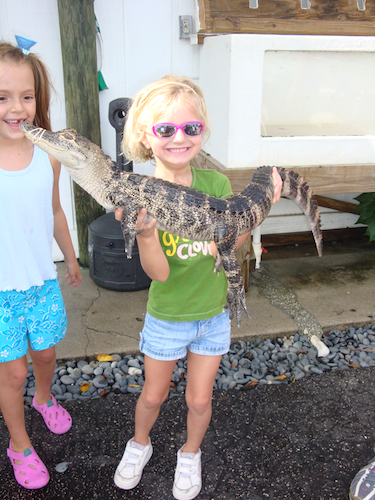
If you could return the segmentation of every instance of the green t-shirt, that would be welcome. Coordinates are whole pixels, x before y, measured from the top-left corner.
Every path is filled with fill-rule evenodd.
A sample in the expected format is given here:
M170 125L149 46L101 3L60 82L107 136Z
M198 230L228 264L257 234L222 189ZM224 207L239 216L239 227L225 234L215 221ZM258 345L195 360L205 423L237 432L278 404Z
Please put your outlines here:
M223 270L218 276L214 271L215 260L210 253L210 241L194 241L181 238L164 231L159 231L159 237L161 245L169 263L170 271L168 279L164 282L152 281L150 288L147 309L148 313L156 318L168 321L195 321L207 319L221 313L226 302L227 280ZM218 198L226 198L233 195L229 180L226 176L214 170L196 169L192 166L193 181L191 187L195 189Z

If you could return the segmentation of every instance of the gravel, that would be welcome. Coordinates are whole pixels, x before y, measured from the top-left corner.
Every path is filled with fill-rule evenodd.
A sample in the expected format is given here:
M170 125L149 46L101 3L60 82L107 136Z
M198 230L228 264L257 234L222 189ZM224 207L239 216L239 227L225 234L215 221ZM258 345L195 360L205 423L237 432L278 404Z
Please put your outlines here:
M229 352L223 357L215 379L214 389L229 389L240 390L265 384L289 384L304 377L317 376L329 370L346 369L375 366L375 325L368 324L362 327L350 327L345 331L332 330L321 338L330 351L326 357L318 357L316 348L310 343L307 336L298 334L287 338L247 341L239 341L231 345ZM58 401L95 399L129 393L135 394L140 393L144 384L144 357L140 354L136 356L113 354L105 360L72 360L62 364L57 363L53 377L51 391ZM177 362L172 377L170 389L170 398L184 393L187 381L187 361L185 357ZM36 388L32 364L29 364L28 372L24 388L24 408L30 408Z

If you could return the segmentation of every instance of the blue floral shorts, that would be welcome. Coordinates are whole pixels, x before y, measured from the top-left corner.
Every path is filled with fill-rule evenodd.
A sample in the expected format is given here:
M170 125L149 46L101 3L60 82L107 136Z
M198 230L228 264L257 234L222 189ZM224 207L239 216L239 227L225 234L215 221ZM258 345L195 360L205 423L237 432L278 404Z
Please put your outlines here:
M53 346L65 337L67 326L67 320L65 308L58 280L46 280L44 285L32 287L25 291L10 291L0 292L0 363L20 358L26 354L30 345L31 349L35 351L41 351Z

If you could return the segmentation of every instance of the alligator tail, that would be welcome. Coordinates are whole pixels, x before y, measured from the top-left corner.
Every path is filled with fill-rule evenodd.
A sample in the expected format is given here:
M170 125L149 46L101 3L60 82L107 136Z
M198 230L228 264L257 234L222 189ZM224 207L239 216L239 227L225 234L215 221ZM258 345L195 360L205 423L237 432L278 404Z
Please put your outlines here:
M279 167L277 167L279 173L283 181L283 185L281 195L293 200L303 211L307 217L309 221L319 256L322 256L323 239L320 224L320 216L318 208L318 204L310 188L301 176L299 176L296 172Z

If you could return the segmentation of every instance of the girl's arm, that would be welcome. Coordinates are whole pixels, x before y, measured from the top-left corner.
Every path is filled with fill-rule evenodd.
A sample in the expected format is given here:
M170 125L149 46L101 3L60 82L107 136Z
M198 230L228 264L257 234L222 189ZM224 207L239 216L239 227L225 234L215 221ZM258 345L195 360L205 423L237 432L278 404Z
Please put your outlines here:
M61 165L56 159L49 156L50 161L54 172L54 179L52 203L54 218L54 237L60 248L64 256L65 262L67 266L67 273L65 278L69 279L68 284L73 284L76 288L81 283L82 279L81 272L75 254L68 227L67 221L63 210L60 203L59 190L59 180Z
M154 227L157 220L153 219L147 223L143 222L147 213L145 209L141 209L136 222L135 231L143 231L137 235L137 243L140 257L140 261L143 269L150 279L162 282L166 281L169 275L169 264L160 244L158 230ZM121 221L122 213L122 209L115 209L115 219Z

